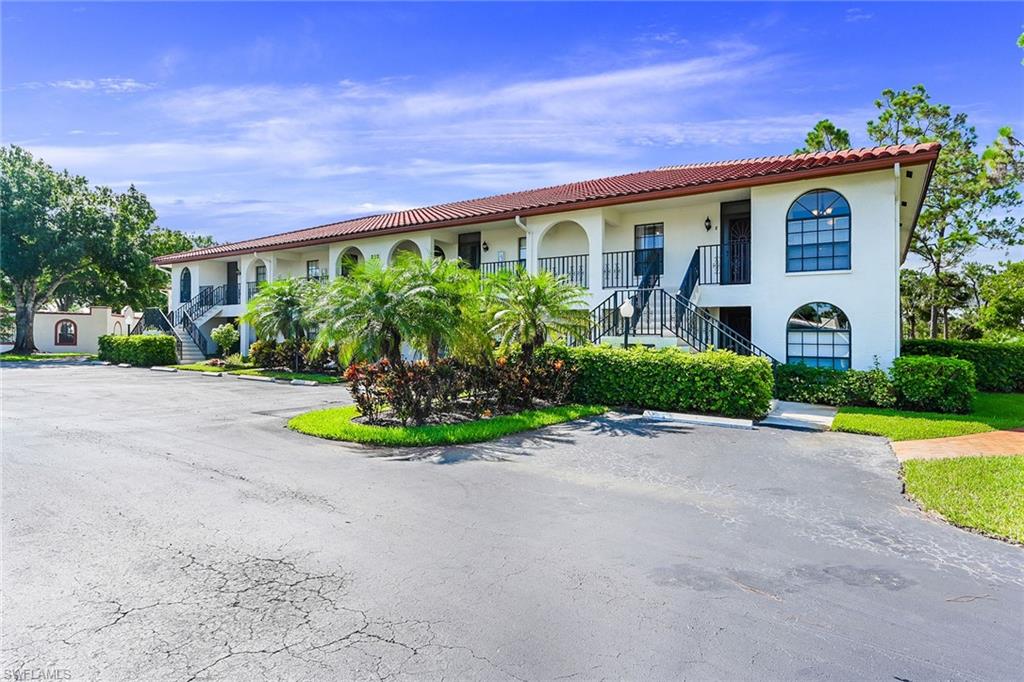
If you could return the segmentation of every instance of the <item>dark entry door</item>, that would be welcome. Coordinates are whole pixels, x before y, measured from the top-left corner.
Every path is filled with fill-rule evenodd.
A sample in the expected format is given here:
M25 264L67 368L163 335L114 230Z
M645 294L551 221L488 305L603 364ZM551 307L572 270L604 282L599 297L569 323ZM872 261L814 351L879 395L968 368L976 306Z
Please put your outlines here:
M721 247L722 253L721 284L750 284L751 273L750 262L751 225L749 201L723 203L721 210Z
M735 334L747 340L751 339L751 307L722 307L719 311L719 318L722 323L732 329ZM734 339L724 335L720 340L720 348L731 350L746 355L746 350Z
M237 262L227 262L227 286L225 294L225 303L229 305L240 303L239 272L239 266Z
M481 261L481 232L460 234L458 238L458 257L466 263L470 268L479 269Z

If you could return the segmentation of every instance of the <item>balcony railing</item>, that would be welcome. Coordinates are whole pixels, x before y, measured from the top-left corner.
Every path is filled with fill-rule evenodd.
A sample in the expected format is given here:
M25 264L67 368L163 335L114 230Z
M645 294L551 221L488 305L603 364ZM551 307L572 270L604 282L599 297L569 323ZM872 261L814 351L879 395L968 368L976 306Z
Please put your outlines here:
M233 305L241 303L240 294L241 296L241 284L237 282L234 284L227 284L225 291L225 305Z
M588 255L574 255L542 258L538 258L538 269L548 271L559 277L563 277L570 283L584 287L588 286Z
M259 291L262 286L266 284L266 280L261 280L259 281L253 281L247 282L246 289L247 293L246 300L251 300Z
M304 278L308 281L327 282L329 279L329 273L325 272L315 273L309 274Z
M526 267L526 262L523 258L519 260L511 260L481 263L479 269L482 275L491 275L506 271L515 272Z
M726 244L719 244L700 246L700 284L719 284L723 285L738 284L749 284L751 280L751 257L750 242L745 240L730 242Z
M637 249L626 251L607 252L603 254L602 281L603 288L634 288L642 284L647 288L660 286L660 278L664 273L664 250L659 248L653 249Z

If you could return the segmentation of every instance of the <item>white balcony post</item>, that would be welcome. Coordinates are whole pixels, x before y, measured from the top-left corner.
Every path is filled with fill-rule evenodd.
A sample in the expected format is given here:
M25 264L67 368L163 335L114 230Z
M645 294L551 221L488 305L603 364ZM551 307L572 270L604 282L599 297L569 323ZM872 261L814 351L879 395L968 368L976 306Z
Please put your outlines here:
M531 275L536 275L538 272L539 246L539 235L535 232L528 229L526 233L526 271Z
M588 281L587 285L593 299L598 298L603 288L603 256L604 222L600 213L578 221L584 228L587 235L589 247L587 268L588 274Z

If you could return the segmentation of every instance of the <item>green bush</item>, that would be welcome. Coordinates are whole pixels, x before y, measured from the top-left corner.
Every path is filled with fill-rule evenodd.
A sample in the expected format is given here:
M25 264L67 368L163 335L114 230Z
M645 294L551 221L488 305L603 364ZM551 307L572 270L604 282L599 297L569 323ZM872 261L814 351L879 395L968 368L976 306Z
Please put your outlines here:
M129 336L103 335L99 339L99 359L119 364L126 363L135 366L145 367L167 365L172 365L178 362L175 337L168 335L154 335L145 334Z
M642 347L624 349L602 345L576 347L546 346L540 350L540 358L565 361L576 375L570 398L588 403L661 410L717 414L733 417L760 418L769 412L773 387L772 369L767 360L718 350L700 353L689 353L673 348L652 350Z
M942 340L932 340L907 340L902 343L902 354L908 356L918 356L923 355L952 357L970 361L974 366L976 372L978 389L983 391L998 392L1024 392L1024 343L996 343L972 341Z
M808 366L801 364L776 365L775 372L775 397L782 400L839 406L893 407L896 401L894 387L887 373L876 365L872 370L841 370Z
M920 356L906 356L895 359L892 369L892 377L899 406L905 409L949 413L967 413L971 411L975 387L975 368L969 361L946 357Z
M239 332L234 324L229 322L221 325L213 329L210 334L212 340L217 344L221 355L226 356L232 352L234 348L238 343L240 338Z
M248 352L248 359L255 367L266 368L277 366L276 355L277 345L275 341L269 340L257 340L250 345Z

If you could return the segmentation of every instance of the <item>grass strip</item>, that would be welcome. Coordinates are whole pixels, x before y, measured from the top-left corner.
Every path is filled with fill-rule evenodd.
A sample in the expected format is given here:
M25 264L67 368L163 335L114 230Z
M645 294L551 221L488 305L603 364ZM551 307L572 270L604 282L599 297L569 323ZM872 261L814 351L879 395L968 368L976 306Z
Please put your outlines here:
M852 407L841 407L832 425L832 430L853 433L884 436L894 441L940 438L1024 427L1024 394L1014 393L977 393L972 413L963 415L938 413L903 411L890 409Z
M925 509L938 513L951 523L961 527L977 530L986 534L1024 544L1024 455L1000 457L970 457L924 460L908 460L902 465L907 494L914 499Z
M302 433L328 439L384 446L420 446L465 444L492 440L511 434L604 413L608 409L602 406L573 404L530 410L457 424L396 427L387 427L353 423L352 421L359 413L356 405L311 411L292 418L288 423L289 428Z
M335 384L341 382L341 378L337 376L328 375L316 373L286 371L255 368L249 368L247 369L239 369L229 370L228 373L239 375L253 375L281 379L293 380L293 379L314 381L323 384Z
M44 353L24 354L0 353L0 361L14 362L17 361L42 361L54 359L79 358L88 359L95 359L97 355L88 353L65 352L59 353Z

